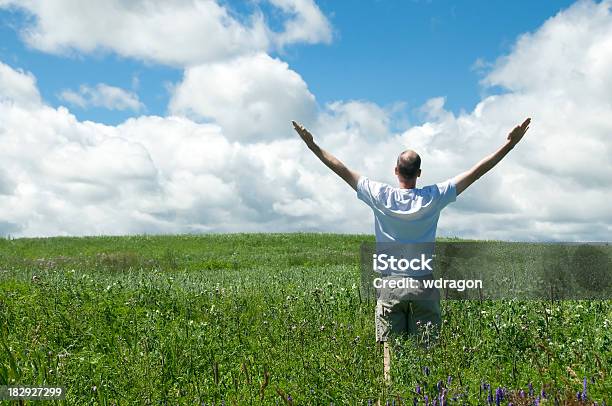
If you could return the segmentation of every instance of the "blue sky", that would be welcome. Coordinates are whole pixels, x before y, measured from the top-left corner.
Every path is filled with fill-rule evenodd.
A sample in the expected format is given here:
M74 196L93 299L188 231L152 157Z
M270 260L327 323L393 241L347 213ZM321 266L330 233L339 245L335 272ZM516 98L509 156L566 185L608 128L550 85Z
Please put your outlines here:
M291 129L290 120L304 121L320 145L358 173L389 184L398 183L393 171L398 152L410 147L423 157L419 186L441 182L464 171L505 143L508 131L528 117L534 118L527 137L495 168L444 210L437 235L481 239L524 240L609 241L612 230L612 161L612 0L536 1L256 0L115 0L84 2L69 0L0 0L0 235L28 236L214 232L372 232L372 214L349 187L317 160ZM576 189L588 204L576 205Z
M446 109L456 112L471 110L481 98L483 89L478 85L483 73L473 67L478 58L489 63L509 52L518 35L535 30L547 19L573 2L569 1L481 1L457 2L433 0L428 1L364 0L357 2L321 0L317 4L333 26L334 34L331 44L294 44L271 54L282 59L301 75L320 104L338 100L368 100L383 106L404 101L410 117L417 121L413 111L431 97L446 96ZM83 84L93 85L100 82L130 90L137 94L146 107L142 112L109 110L102 108L72 106L71 110L80 120L91 120L115 125L129 117L142 114L165 115L170 95L166 86L179 82L183 69L121 57L111 53L55 55L28 48L21 40L18 33L26 18L24 12L0 10L0 59L11 65L35 73L43 99L52 105L66 104L57 97L65 89L76 89ZM243 16L253 11L254 5L241 2L226 2L235 13ZM271 27L275 28L277 13L263 3L262 8Z

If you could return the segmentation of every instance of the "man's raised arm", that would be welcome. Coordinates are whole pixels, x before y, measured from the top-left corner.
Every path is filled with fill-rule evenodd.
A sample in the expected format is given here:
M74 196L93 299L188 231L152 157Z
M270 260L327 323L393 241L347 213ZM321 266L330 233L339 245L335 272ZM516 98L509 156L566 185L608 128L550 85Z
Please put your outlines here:
M454 179L456 187L456 194L458 195L462 192L474 182L500 162L514 147L522 138L528 129L531 119L527 118L521 125L514 128L509 134L505 143L496 151L483 159L475 165L469 170L458 175Z
M319 147L314 141L311 133L301 125L292 120L292 123L295 130L300 136L312 152L327 166L351 186L356 191L359 174L349 169L333 155Z

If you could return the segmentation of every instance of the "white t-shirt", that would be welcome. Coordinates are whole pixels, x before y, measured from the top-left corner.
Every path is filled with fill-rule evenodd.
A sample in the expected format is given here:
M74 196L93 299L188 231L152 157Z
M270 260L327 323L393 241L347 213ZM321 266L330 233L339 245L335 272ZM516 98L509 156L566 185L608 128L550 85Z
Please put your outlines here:
M456 185L452 179L436 184L414 189L402 189L378 182L373 181L361 175L357 184L357 197L372 208L375 218L375 234L377 242L422 243L435 242L436 232L440 211L450 203L456 201Z

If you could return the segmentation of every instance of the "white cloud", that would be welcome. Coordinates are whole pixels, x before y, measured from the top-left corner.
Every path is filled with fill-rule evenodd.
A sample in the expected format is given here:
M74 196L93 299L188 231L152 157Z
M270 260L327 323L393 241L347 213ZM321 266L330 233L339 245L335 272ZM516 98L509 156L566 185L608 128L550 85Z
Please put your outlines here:
M41 98L38 90L36 86L36 80L32 74L24 72L20 70L15 70L4 63L0 62L0 102L6 102L8 101L16 103L22 106L33 106L41 104Z
M612 53L606 51L612 35L610 3L581 2L546 22L537 32L521 38L512 52L495 63L484 81L485 86L502 84L509 92L485 98L471 112L455 115L444 108L444 98L433 98L421 108L427 122L393 134L393 111L364 101L332 102L317 113L314 100L303 80L282 62L262 54L191 67L176 89L172 107L178 113L189 113L210 123L195 123L191 118L140 116L115 127L77 120L67 109L29 102L39 100L33 76L4 66L0 107L0 159L4 175L0 176L0 233L24 235L153 233L157 232L300 231L372 232L371 214L348 187L327 169L294 137L282 129L287 118L310 116L311 127L320 144L358 171L372 178L394 183L393 168L396 155L406 147L416 149L423 157L423 184L444 180L464 170L502 143L506 133L526 116L533 116L532 129L521 144L496 168L469 189L441 215L439 234L475 238L581 240L609 240L611 233L612 168L611 153L612 116L609 87L612 76Z
M95 107L101 107L112 110L131 110L137 112L143 109L144 105L140 101L137 94L118 87L108 85L103 83L100 83L93 87L86 85L81 85L78 91L70 90L65 90L60 93L59 98L68 103L82 108Z
M310 0L269 0L271 4L279 8L287 14L295 16L295 18L286 20L284 24L284 30L276 35L275 40L280 47L296 42L317 43L321 42L328 43L332 41L332 30L329 22L314 2Z
M329 42L331 35L331 27L312 0L273 0L272 4L285 11L285 31L273 32L266 24L262 11L255 11L252 15L239 18L233 12L216 0L115 0L84 2L69 0L16 0L0 3L0 8L9 6L27 11L35 17L21 31L22 37L30 46L43 51L60 54L75 51L88 53L103 50L111 51L123 56L174 65L183 66L229 58L258 51L265 51L276 45L285 45L297 42Z
M256 55L241 57L228 61L202 65L186 69L184 77L174 90L169 110L174 114L183 115L196 119L215 121L222 127L225 135L235 140L246 139L255 140L272 139L287 135L292 130L289 124L292 119L312 121L315 115L316 107L314 96L309 92L306 84L298 74L290 69L286 63L262 53Z
M9 175L4 170L0 169L0 195L10 195L14 191L15 185L15 184Z

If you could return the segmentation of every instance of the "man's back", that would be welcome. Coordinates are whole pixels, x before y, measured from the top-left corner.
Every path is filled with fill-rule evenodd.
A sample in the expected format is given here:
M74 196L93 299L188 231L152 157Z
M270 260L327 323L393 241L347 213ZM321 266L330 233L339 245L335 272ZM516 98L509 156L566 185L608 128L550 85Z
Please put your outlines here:
M450 180L421 188L407 189L402 189L368 179L362 175L357 182L357 197L372 208L375 218L375 233L377 242L421 243L434 242L440 211L450 203L456 201L456 188L454 182Z

